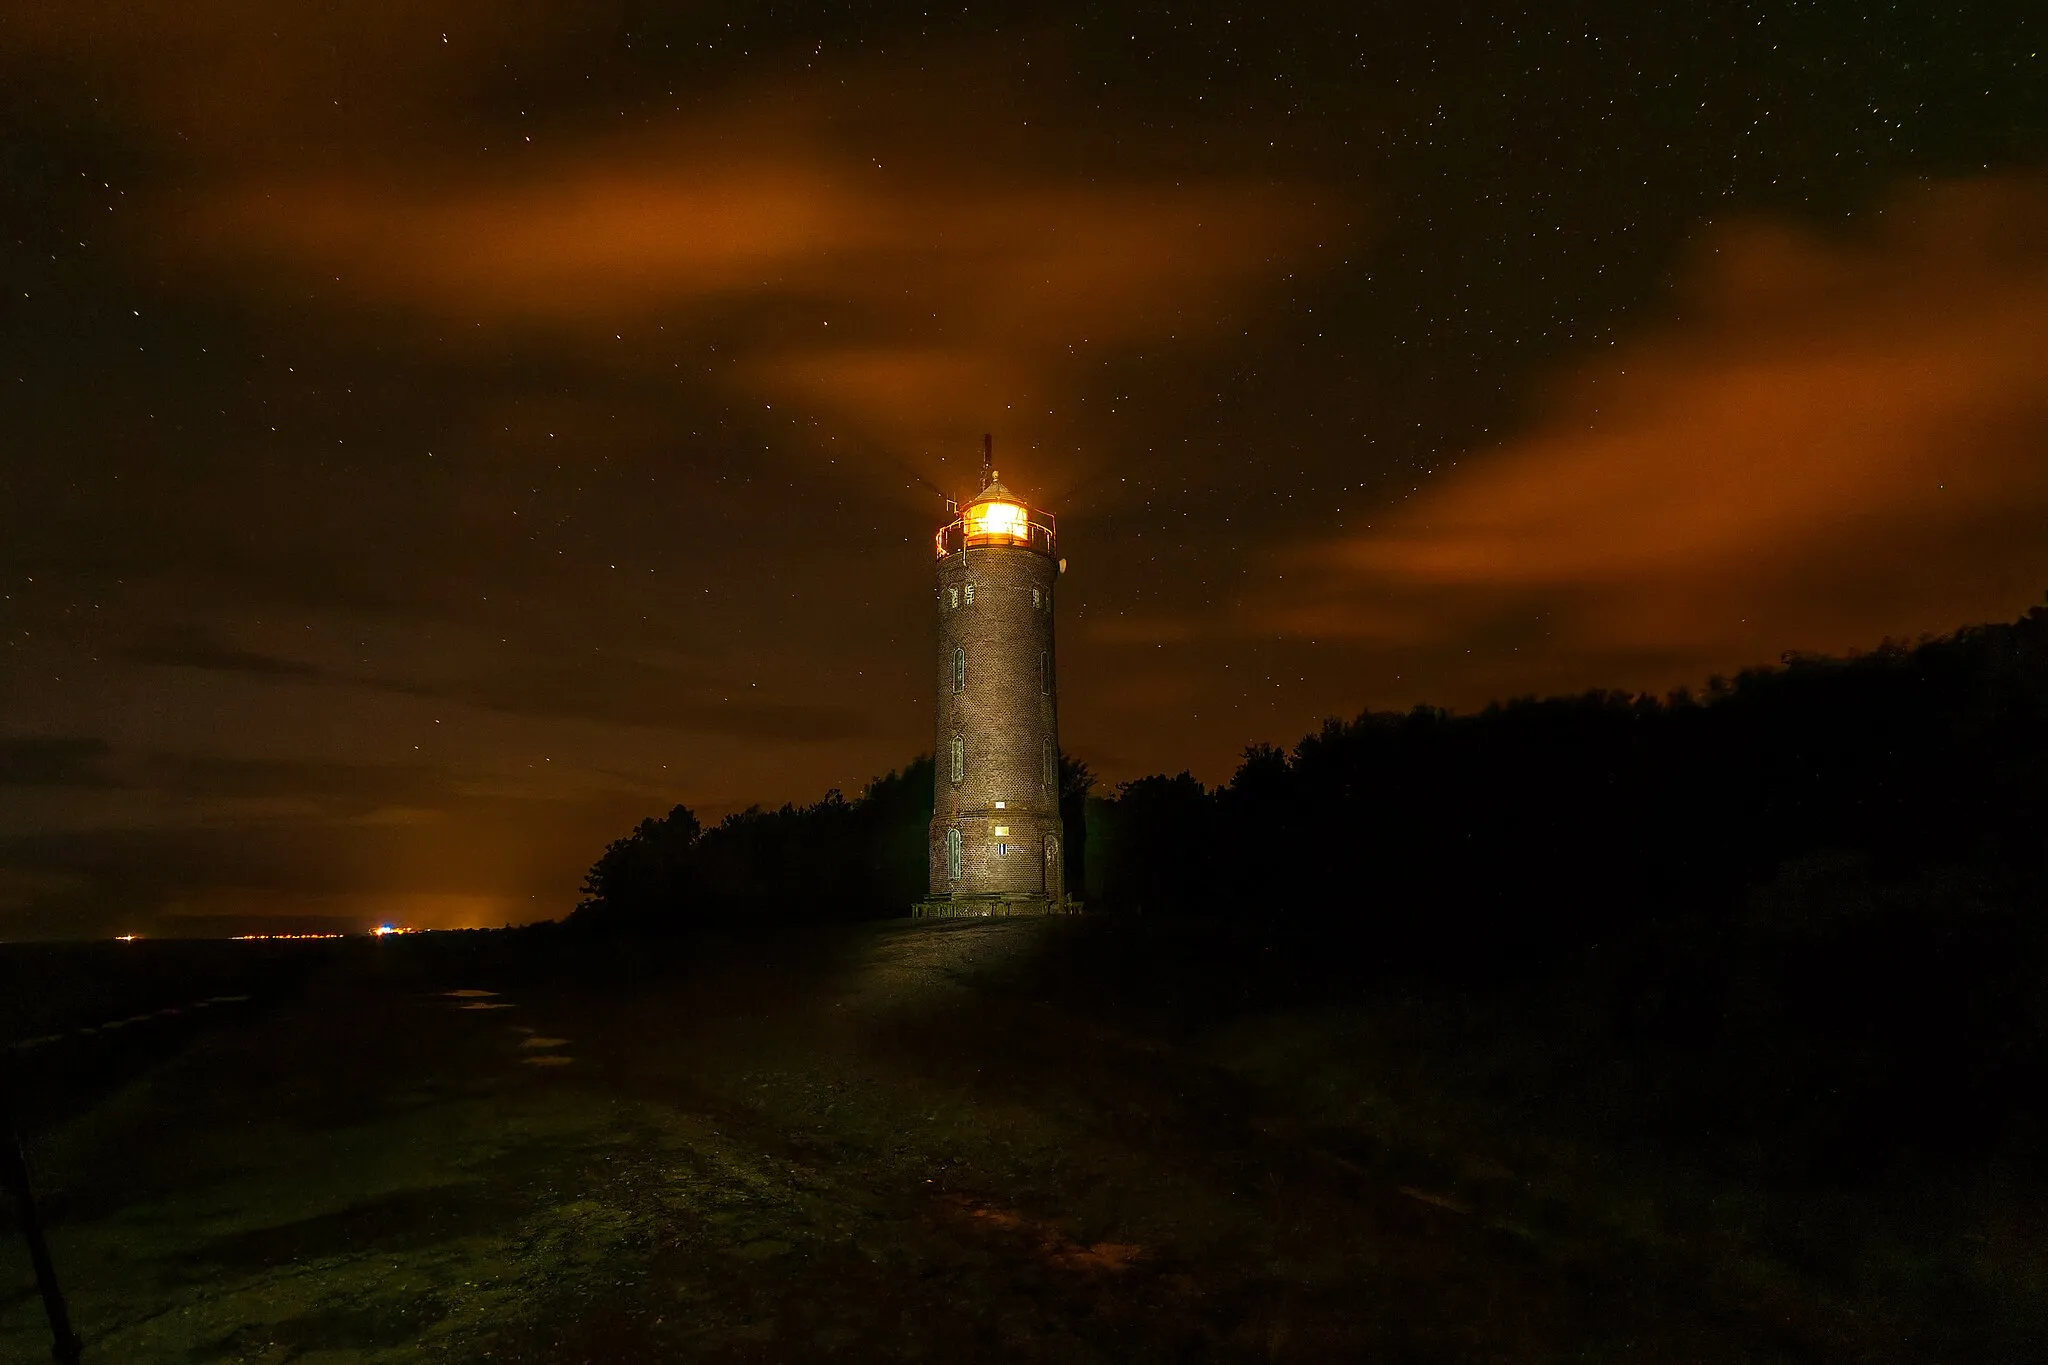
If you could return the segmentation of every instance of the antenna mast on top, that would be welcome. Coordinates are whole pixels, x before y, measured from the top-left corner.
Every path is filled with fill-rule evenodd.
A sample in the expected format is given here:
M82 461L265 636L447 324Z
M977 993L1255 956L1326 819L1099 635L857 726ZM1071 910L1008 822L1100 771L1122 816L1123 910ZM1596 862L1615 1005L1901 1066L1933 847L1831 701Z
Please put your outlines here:
M984 433L982 487L986 488L994 481L995 475L992 462L992 433Z

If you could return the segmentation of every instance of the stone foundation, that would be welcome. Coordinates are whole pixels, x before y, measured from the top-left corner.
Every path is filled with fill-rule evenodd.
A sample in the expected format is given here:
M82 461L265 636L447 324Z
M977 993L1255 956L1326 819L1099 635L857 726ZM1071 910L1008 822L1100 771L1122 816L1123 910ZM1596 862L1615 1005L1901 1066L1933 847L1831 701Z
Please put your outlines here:
M1080 913L1081 902L1072 900L1054 901L1042 894L986 893L951 896L932 896L913 903L911 913L914 918L956 918L1033 916Z

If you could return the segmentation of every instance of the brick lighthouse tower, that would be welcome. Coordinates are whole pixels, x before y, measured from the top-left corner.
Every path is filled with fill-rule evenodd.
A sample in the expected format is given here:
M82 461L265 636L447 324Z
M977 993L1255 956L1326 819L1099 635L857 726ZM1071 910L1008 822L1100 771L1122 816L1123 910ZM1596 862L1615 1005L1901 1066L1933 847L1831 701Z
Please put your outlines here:
M938 644L936 673L935 802L929 840L929 896L913 909L923 916L980 916L1054 913L1071 909L1065 893L1065 853L1060 819L1056 668L1053 625L1055 585L1066 564L1059 558L1054 518L1012 497L992 466L992 441L985 436L982 488L936 536Z

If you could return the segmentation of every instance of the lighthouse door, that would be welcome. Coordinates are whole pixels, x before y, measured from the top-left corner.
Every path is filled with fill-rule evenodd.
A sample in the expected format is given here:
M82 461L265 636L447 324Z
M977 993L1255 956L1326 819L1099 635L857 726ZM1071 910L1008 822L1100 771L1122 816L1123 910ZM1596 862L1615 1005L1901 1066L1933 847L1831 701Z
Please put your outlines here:
M1058 903L1064 899L1063 882L1058 836L1046 835L1044 842L1044 890L1049 900Z

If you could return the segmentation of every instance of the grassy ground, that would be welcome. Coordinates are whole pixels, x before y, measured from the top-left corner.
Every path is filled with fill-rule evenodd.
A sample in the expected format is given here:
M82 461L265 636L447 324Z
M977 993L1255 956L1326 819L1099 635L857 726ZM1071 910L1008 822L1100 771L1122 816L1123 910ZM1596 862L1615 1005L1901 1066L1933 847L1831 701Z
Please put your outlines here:
M543 956L382 943L333 949L289 991L132 1027L177 1030L67 1091L62 1048L107 1048L103 1035L42 1045L30 1097L49 1117L30 1143L53 1223L53 1246L92 1360L127 1362L621 1361L822 1359L1584 1361L1925 1359L1959 1345L2002 1354L2042 1287L2026 1230L1984 1224L2007 1291L1986 1331L1955 1337L1897 1284L1929 1284L1926 1267L1873 1271L1869 1257L1906 1244L1865 1234L1842 1265L1805 1265L1771 1238L1785 1207L1557 1133L1532 1133L1467 1106L1486 1078L1429 1076L1381 1011L1324 1007L1219 1009L1197 1029L1112 999L1069 966L1089 950L1086 925L1000 921L881 926L726 946L686 970L637 956L562 971ZM41 1315L15 1244L0 1241L0 1361L44 1359Z

